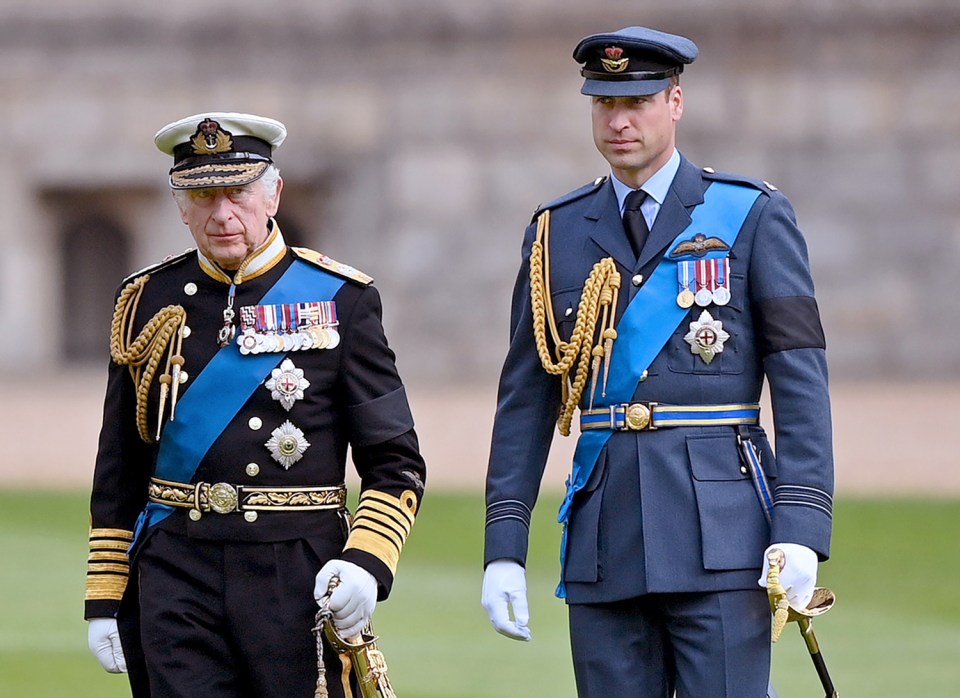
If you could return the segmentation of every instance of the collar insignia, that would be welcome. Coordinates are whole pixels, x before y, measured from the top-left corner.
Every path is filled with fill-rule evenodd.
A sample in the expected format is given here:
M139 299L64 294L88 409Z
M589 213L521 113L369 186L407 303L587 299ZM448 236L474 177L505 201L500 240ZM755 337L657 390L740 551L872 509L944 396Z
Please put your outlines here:
M714 237L707 237L702 233L697 233L692 239L681 242L670 252L670 257L675 258L686 255L692 255L699 258L714 250L725 251L730 249L729 245L718 238Z
M192 139L193 151L194 155L206 155L230 152L233 147L232 134L222 129L217 121L210 119L205 119L198 126L197 130Z
M601 63L606 71L612 73L619 73L625 71L628 65L629 59L622 57L623 49L619 47L607 47L604 51L605 57L601 57Z

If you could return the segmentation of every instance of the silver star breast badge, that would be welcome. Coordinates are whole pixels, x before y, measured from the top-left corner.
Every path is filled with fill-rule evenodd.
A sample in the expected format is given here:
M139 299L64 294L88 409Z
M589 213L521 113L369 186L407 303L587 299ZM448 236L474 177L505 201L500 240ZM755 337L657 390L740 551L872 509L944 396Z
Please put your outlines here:
M295 367L291 359L284 359L278 368L272 369L271 378L266 381L265 386L271 392L271 396L274 400L278 400L287 411L291 409L297 400L304 398L304 390L310 386L310 382L304 378L304 370Z
M273 430L270 438L265 444L272 457L286 469L290 468L293 464L300 460L303 454L310 445L302 431L287 420L279 427Z
M698 319L690 323L689 330L684 339L691 347L691 352L700 356L706 364L710 364L715 356L723 351L725 342L730 338L730 334L723 330L722 323L712 317L708 311L704 310L700 315Z

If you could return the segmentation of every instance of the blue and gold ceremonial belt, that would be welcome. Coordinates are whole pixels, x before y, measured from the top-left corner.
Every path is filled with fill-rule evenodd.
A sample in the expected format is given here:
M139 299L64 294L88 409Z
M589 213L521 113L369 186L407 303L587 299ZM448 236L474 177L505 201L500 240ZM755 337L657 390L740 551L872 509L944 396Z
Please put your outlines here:
M620 431L642 431L673 427L708 426L734 426L759 424L760 405L756 403L682 406L678 405L666 405L653 402L636 402L617 404L604 408L581 411L580 424L581 431L601 429Z

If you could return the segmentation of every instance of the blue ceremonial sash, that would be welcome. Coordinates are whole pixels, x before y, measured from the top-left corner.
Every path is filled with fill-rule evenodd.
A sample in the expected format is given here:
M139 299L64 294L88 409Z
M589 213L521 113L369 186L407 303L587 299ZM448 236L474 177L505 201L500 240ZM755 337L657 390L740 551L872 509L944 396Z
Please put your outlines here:
M612 355L604 403L594 407L630 402L642 376L690 311L677 305L677 260L671 259L667 254L658 265L645 284L632 299L617 325L617 337ZM721 238L731 249L760 191L748 187L715 181L705 192L703 203L694 208L690 224L679 233L670 246L671 250L687 232L703 232L711 237ZM566 591L563 579L567 539L567 526L574 495L585 486L606 443L614 431L605 429L585 431L580 435L574 455L565 497L558 514L558 521L564 526L561 541L561 576L555 595L565 599Z
M177 403L176 419L165 426L161 436L154 477L175 482L190 483L202 459L258 387L283 358L286 353L241 354L235 341L222 348L195 378L191 387ZM306 262L295 260L283 275L264 295L259 304L279 304L303 301L306 293L311 301L331 300L345 281ZM134 540L142 530L160 522L173 512L173 507L149 501L138 522Z

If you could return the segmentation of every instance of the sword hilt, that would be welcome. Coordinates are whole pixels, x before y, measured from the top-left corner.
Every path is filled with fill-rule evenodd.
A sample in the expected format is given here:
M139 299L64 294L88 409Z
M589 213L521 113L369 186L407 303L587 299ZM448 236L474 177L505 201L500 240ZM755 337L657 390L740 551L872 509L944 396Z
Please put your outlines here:
M779 575L784 563L785 556L782 550L776 549L771 549L768 554L767 591L773 617L771 632L771 643L776 643L780 638L789 616L789 604L785 590L780 582Z
M825 692L825 698L839 698L839 694L835 689L820 650L819 644L813 630L812 621L815 616L821 615L830 609L835 602L835 596L831 590L824 588L815 588L812 600L805 609L795 609L790 607L785 590L780 581L780 573L785 561L785 554L780 549L771 549L767 556L769 566L767 574L767 590L773 616L771 632L771 639L773 643L778 641L787 622L796 620L803 639Z

